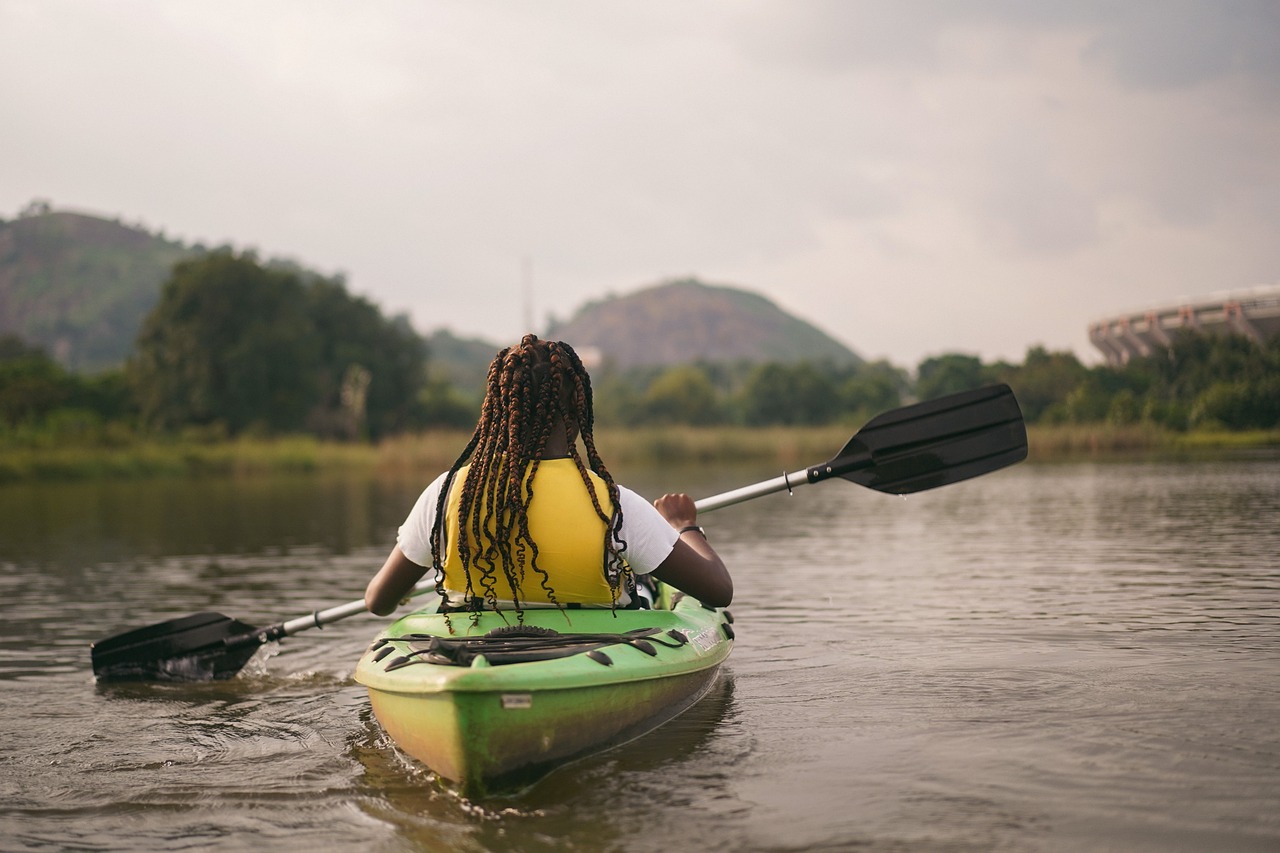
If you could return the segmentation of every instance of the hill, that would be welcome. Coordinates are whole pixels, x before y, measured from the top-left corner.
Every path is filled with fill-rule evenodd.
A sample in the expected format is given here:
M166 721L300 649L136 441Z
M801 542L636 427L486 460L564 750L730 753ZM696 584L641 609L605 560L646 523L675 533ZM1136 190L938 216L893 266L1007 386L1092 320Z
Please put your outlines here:
M628 295L588 303L566 322L553 324L547 336L568 341L586 358L593 350L603 363L622 368L695 362L827 362L843 365L860 365L863 359L816 327L787 313L761 295L740 289L709 285L693 278L662 283Z
M161 285L175 262L199 250L117 222L83 214L51 211L47 204L34 203L14 221L0 221L0 334L13 334L43 347L64 366L75 371L92 372L120 365L129 353L142 320L155 304Z
M504 346L473 338L460 338L447 329L439 329L425 338L428 352L428 371L434 378L443 380L454 386L479 393L483 390L488 367L497 352Z
M79 372L94 372L122 364L132 350L141 322L154 306L175 262L206 250L118 222L77 212L55 211L37 201L13 221L0 220L0 335L13 334L44 348L66 368ZM546 336L569 340L590 362L624 369L701 361L718 363L824 361L844 365L861 363L860 357L812 325L782 311L768 299L748 291L684 279L585 304L569 321L551 324ZM480 389L488 363L501 344L457 337L442 328L427 338L432 374L464 389Z

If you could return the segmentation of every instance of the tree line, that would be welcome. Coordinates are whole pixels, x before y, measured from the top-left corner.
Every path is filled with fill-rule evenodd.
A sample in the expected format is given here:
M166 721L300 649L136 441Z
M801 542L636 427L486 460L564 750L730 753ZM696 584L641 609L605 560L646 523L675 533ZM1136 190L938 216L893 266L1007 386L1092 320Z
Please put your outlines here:
M128 441L139 433L217 438L246 434L269 435L307 433L327 438L374 440L421 426L430 418L423 395L427 355L424 342L404 318L386 319L374 304L349 293L341 279L317 276L283 264L263 264L252 254L222 249L177 264L164 284L156 306L145 319L125 367L88 377L66 371L43 351L14 338L0 339L0 424L15 440L31 443L77 439L113 443Z
M998 382L1012 386L1029 424L1150 424L1178 432L1194 429L1263 430L1280 428L1280 336L1262 344L1242 336L1187 333L1177 338L1170 348L1119 366L1086 366L1072 352L1052 352L1041 346L1029 348L1023 363L985 362L976 356L954 353L924 359L913 375L883 360L850 368L808 363L726 366L694 364L665 369L604 375L597 405L603 422L635 424L695 423L757 426L843 422L859 424L888 408Z
M327 439L368 440L436 427L470 428L478 412L480 400L428 374L428 348L403 317L387 319L373 304L348 292L341 278L326 278L225 248L175 265L123 368L88 377L66 371L43 350L12 337L0 338L0 434L10 444L129 442L141 433L216 438L239 435L313 434ZM699 363L621 371L605 366L594 373L597 420L605 425L818 425L839 422L858 424L887 409L994 382L1006 382L1015 390L1029 424L1149 423L1171 430L1280 428L1280 336L1264 344L1239 336L1184 334L1167 349L1118 367L1085 365L1073 354L1032 347L1022 363L990 362L955 352L925 359L912 374L883 360L849 367L825 363Z

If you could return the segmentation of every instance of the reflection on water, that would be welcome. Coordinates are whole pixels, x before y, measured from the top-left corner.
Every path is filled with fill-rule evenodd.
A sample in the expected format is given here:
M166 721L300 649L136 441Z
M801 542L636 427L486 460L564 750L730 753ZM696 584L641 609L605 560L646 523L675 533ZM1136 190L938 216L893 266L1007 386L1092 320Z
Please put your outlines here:
M363 615L271 645L235 681L196 685L93 685L87 644L121 630L209 608L262 625L358 598L422 484L339 478L23 485L0 488L0 850L204 850L530 850L789 849L1248 850L1280 847L1280 689L1280 456L1265 454L1245 459L1178 464L1024 466L929 493L893 498L840 482L796 489L709 514L702 521L735 573L738 643L717 693L656 733L558 771L521 795L479 804L460 800L387 743L349 674L380 622ZM681 488L702 496L776 476L777 471L714 471L672 484L652 471L625 478L645 494Z

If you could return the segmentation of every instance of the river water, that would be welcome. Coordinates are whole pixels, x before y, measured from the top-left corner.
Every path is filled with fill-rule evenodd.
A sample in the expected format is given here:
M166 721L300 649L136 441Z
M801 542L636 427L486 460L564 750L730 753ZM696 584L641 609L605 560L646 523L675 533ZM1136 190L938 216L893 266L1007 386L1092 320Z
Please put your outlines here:
M236 679L216 684L98 686L90 674L89 643L122 630L209 608L262 625L359 598L422 483L322 477L13 485L0 490L0 850L241 851L669 851L1280 850L1280 454L1263 453L1218 461L1027 465L909 498L883 496L840 481L797 489L705 515L703 522L735 575L737 645L713 694L673 723L631 744L563 768L519 796L473 804L452 794L385 739L350 674L380 622L363 614L275 645ZM778 472L741 470L628 475L643 494L681 488L700 496L775 477Z

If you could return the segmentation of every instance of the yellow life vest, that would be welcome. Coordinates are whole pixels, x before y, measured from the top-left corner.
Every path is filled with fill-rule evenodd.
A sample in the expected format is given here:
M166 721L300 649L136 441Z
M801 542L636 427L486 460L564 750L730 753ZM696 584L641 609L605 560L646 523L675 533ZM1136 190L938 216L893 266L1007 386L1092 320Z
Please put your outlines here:
M557 603L611 604L615 601L603 572L604 542L607 523L598 516L573 459L542 460L533 481L533 494L528 507L529 532L538 549L537 566L546 573ZM544 578L531 567L532 551L518 548L513 536L509 551L518 565L510 572L518 581L514 592L500 563L491 573L494 596L501 601L518 600L522 603L550 603L551 599L542 585ZM458 549L461 488L470 465L459 469L451 486L447 506L447 549L444 562L444 588L450 592L465 593L467 584ZM586 472L605 516L611 516L613 507L605 482L591 471ZM474 560L479 550L469 530L467 534L472 558L472 596L486 598L481 571Z

